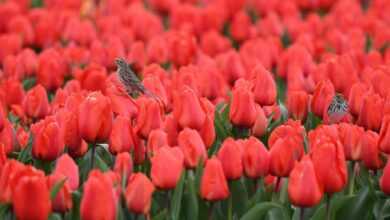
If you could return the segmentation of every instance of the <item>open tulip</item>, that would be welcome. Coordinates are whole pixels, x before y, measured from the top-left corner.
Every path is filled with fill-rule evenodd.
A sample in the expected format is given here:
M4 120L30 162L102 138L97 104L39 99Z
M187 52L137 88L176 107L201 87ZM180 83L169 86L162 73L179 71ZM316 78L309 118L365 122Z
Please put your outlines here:
M317 178L314 166L309 156L304 156L302 160L298 163L295 166L291 172L289 177L288 188L288 193L291 203L296 206L301 207L311 207L317 205L321 200L323 195L323 191L320 183Z
M221 162L215 157L214 157L206 161L205 166L201 180L200 193L201 197L206 200L211 201L217 201L226 199L230 195L226 177L225 177Z
M129 179L125 194L126 203L129 210L137 214L148 214L150 210L152 197L155 188L152 182L148 178L148 177L141 173L136 173L131 175Z

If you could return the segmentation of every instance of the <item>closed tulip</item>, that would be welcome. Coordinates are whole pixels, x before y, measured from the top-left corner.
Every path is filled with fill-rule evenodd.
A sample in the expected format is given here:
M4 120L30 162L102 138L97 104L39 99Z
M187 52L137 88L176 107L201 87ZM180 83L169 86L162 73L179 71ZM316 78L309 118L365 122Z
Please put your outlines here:
M36 74L37 76L37 82L42 85L48 90L54 90L58 88L63 84L66 71L66 67L64 57L60 55L60 53L56 49L50 48L40 53L38 60L38 69Z
M359 142L364 133L364 129L361 127L347 123L340 123L338 127L338 131L341 143L343 144L344 148L344 152L347 160L351 160L356 161L361 159L361 150L362 152L361 146Z
M56 196L53 200L52 202L52 206L53 210L57 212L64 213L72 208L73 203L72 202L72 198L70 186L68 181L65 181L64 185L62 186ZM47 183L51 191L53 187L61 181L62 181L67 178L63 175L54 173L47 177Z
M268 174L269 170L269 162L270 158L268 150L266 148L263 143L256 138L254 137L250 137L249 139L244 142L243 151L243 159L242 157L245 174L250 178L255 179L262 177L264 177Z
M331 82L329 81L320 81L322 82L318 83L315 89L311 102L311 111L316 115L320 117L323 117L324 113L329 105L335 94L335 90Z
M133 138L133 133L130 120L129 119L124 117L125 116L117 116L113 122L111 133L109 139L109 151L113 154L115 155L122 152L130 152L132 149L134 145Z
M210 201L218 201L223 200L229 197L229 190L227 180L225 176L223 171L222 164L216 157L212 157L212 158L206 161L204 170L201 179L200 192L200 196L204 199Z
M74 160L67 154L63 154L57 159L54 171L52 172L55 174L62 175L66 177L69 184L71 190L74 191L78 189L79 185L79 168Z
M390 195L390 164L389 159L384 169L383 168L383 173L380 179L380 187L383 192L387 195Z
M112 127L113 115L110 104L110 100L99 92L93 92L88 95L80 105L79 110L78 121L80 136L89 143L93 143L102 141L106 141L109 137Z
M12 188L12 198L13 210L18 220L47 220L51 211L50 191L46 183L46 179L44 173L35 169L35 168L29 166L24 168L18 173L18 177L15 177Z
M162 114L160 105L157 101L153 99L149 99L145 98L146 99L138 99L140 108L138 113L136 126L135 129L136 133L140 135L142 138L147 139L148 136L152 130L161 128L162 126Z
M291 117L297 120L305 121L307 116L308 110L309 97L307 93L303 91L292 91L288 93L287 100L287 108Z
M24 164L23 164L18 161L11 159L5 162L2 169L0 173L0 203L10 203L12 200L12 192L11 187L13 187L12 182L18 172L24 168Z
M164 130L167 134L168 141L168 145L173 146L177 145L177 137L180 130L178 123L176 119L173 114L168 114L165 119L163 128Z
M367 129L378 131L380 129L382 120L383 118L384 100L377 94L368 94L364 96L361 106L358 119L357 124L362 126L366 128Z
M356 83L352 85L349 96L348 103L350 111L353 115L358 116L360 111L361 106L363 101L364 95L369 89L367 85L363 83Z
M206 148L210 148L214 142L216 137L215 124L214 126L215 112L215 108L214 104L209 101L209 100L205 98L201 98L201 103L202 107L206 113L206 118L201 130L200 129L200 134L206 146Z
M76 70L74 76L75 74L75 77L80 83L82 89L90 91L104 91L106 84L107 74L108 76L107 71L105 67L100 65L94 64L89 64L85 69L81 70Z
M302 146L297 146L293 138L288 137L284 137L286 138L281 138L276 141L272 146L270 150L270 161L269 168L270 174L275 176L282 177L287 177L290 173L293 168L294 168L295 162L300 160L303 155L303 150Z
M266 133L268 125L268 120L263 109L258 105L256 105L256 119L254 124L252 128L252 134L256 136L257 137L261 137Z
M3 130L0 133L0 145L1 143L4 147L5 151L7 155L11 153L15 148L16 143L14 129L12 123L7 120L6 119Z
M11 79L13 78L5 80L4 80L1 87L3 92L6 92L7 95L4 98L5 104L8 106L10 106L14 104L22 105L23 102L25 98L25 92L21 83L21 82L16 79ZM34 106L37 105L36 103Z
M312 151L311 156L319 181L324 187L324 192L331 194L341 191L344 188L348 181L348 176L344 152L340 143L334 143L328 142L316 146Z
M181 150L183 151L184 157L185 166L188 168L195 168L198 164L200 160L206 161L204 160L208 157L207 156L206 148L201 137L197 131L189 128L185 128L179 133L178 138L178 143Z
M243 149L242 148L243 146L231 138L226 138L228 139L225 139L223 143L222 143L217 155L218 159L221 161L222 165L225 175L228 180L232 180L237 179L241 177L243 172L242 153Z
M160 148L164 146L169 146L168 141L168 137L167 133L162 130L158 129L159 130L154 130L150 133L148 138L147 145L148 152L149 154L153 154Z
M177 92L177 94L174 98L173 107L173 112L174 116L178 123L182 128L188 127L193 129L200 130L202 127L206 118L206 115L204 111L201 106L200 101L198 97L194 91L190 88L186 86Z
M122 152L117 155L115 161L114 169L113 169L116 173L127 181L128 178L131 174L133 170L133 161L131 155L127 152Z
M370 131L366 131L361 137L360 143L362 151L362 161L365 167L371 170L377 170L381 168L384 164L382 160L381 160L379 148L378 144L379 136L376 132Z
M47 97L47 93L45 89L42 85L38 84L38 85L29 90L26 95L23 101L23 107L26 114L28 116L35 119L40 119L44 117L49 114L50 108L49 102Z
M81 200L80 209L80 215L83 220L94 220L98 219L105 220L114 220L116 216L116 208L117 202L114 195L113 186L112 180L106 175L97 170L92 170L89 174L88 178L83 187L83 195Z
M35 124L31 125L31 130L33 137L33 142L32 155L36 158L42 160L51 161L56 159L63 152L65 147L64 142L63 134L61 130L60 126L54 116L49 116Z
M253 126L256 120L256 109L254 97L253 93L246 86L240 86L233 89L231 102L229 116L230 121L235 125L247 128L249 128Z
M317 205L321 200L323 196L323 191L320 183L317 178L314 166L309 156L304 156L302 160L294 166L289 177L288 188L288 193L291 203L296 206L301 207L311 207Z
M181 150L176 147L172 148L167 146L160 148L152 158L151 161L151 177L153 184L157 187L161 189L167 190L175 188L179 180L183 170L184 166L184 156Z
M137 214L148 214L150 210L151 204L152 196L155 190L153 183L142 173L136 173L129 177L128 184L126 189L125 196L126 204L129 210Z
M7 160L7 156L6 154L4 145L0 144L0 177L1 175L1 171Z
M387 154L390 154L390 131L389 127L390 123L390 115L386 115L383 119L382 124L380 131L379 142L378 144L381 151Z
M252 76L256 77L255 78L255 84L254 89L253 91L256 102L261 105L273 105L276 101L277 94L277 90L275 81L272 76L273 75L262 66L258 64L252 72Z

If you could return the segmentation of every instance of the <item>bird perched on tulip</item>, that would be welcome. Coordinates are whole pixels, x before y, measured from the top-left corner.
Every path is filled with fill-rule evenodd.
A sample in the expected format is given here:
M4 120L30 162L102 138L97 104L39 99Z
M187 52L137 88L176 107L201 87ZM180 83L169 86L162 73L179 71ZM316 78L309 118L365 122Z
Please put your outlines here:
M349 111L349 107L347 102L341 94L336 93L327 109L327 113L326 111L329 120L328 120L330 124L337 123L341 121L348 113Z

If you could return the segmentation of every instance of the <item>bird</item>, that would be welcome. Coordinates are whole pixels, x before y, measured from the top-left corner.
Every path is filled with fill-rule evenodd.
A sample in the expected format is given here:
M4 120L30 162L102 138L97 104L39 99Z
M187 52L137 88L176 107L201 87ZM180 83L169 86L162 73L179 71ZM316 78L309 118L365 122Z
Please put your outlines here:
M343 119L346 114L348 114L349 110L349 107L347 102L344 98L342 94L336 93L332 99L332 100L329 106L328 107L327 112L329 119L330 122L332 123L336 123Z

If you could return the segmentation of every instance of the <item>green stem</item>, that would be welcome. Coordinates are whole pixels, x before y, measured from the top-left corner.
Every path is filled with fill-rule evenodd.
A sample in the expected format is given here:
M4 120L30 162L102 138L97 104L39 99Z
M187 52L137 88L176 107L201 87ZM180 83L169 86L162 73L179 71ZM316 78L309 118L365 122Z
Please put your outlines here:
M95 142L92 146L91 153L91 160L90 167L90 171L94 169L95 161L95 152L96 146Z
M302 207L300 209L300 220L304 220L304 213L305 209L306 208Z
M231 194L228 200L228 216L227 214L228 220L232 220L233 219L232 212L232 205L233 201L232 196Z
M331 201L331 196L329 193L326 197L326 217L327 215L326 219L329 220L331 219L331 212L330 207L331 203L330 205Z
M356 178L357 166L358 165L354 160L352 163L352 174L350 182L348 191L348 195L353 195L354 191L355 179Z
M209 207L208 210L208 220L212 220L213 218L212 219L213 215L213 212L214 204L215 203L211 202Z

